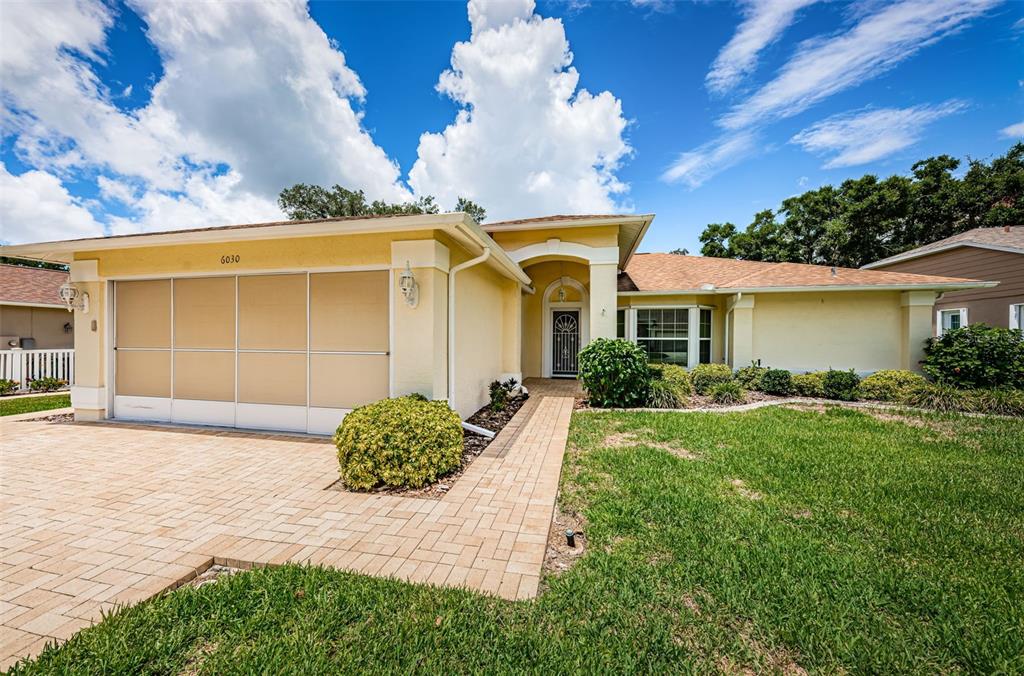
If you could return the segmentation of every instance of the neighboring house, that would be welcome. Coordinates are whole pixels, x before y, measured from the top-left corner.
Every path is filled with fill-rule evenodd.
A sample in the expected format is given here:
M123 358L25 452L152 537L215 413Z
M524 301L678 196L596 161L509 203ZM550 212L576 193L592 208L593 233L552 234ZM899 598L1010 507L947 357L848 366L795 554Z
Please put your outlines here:
M74 346L73 326L75 319L58 297L59 287L68 281L68 273L64 271L13 265L0 264L0 350L17 349L68 349Z
M656 360L691 366L706 360L744 366L752 361L795 370L916 368L938 293L992 286L973 279L655 254L635 254L653 215L555 216L479 225L463 213L277 222L0 247L0 253L70 263L72 284L90 299L88 313L76 308L76 384L71 395L78 419L118 418L330 433L348 410L377 399L416 392L434 399L447 399L464 419L486 402L489 381L506 377L575 376L578 350L593 338L622 336L640 342Z
M962 277L980 278L998 281L998 286L945 293L936 301L933 327L936 334L971 323L984 323L996 327L1024 329L1024 226L1006 226L991 228L978 228L863 266L867 269Z

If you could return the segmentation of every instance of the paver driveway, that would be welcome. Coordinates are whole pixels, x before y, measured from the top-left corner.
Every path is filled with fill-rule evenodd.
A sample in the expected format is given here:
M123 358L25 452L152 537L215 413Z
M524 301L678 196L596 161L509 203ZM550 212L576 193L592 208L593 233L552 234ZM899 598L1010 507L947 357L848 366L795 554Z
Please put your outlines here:
M544 397L527 412L502 457L479 457L442 500L348 493L325 488L338 477L334 448L329 442L303 438L107 424L4 423L0 459L0 669L22 656L37 653L49 640L62 640L99 618L100 610L145 599L195 575L214 561L230 565L308 562L415 581L473 588L511 598L533 598L537 591L573 403L571 397Z

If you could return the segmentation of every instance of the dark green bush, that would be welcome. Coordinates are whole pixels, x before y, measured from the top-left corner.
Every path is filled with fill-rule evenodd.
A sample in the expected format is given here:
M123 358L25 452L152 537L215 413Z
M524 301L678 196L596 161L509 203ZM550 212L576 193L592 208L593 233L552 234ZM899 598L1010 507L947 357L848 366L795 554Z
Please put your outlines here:
M760 390L761 384L761 379L768 368L762 366L752 361L751 365L737 369L734 375L735 380L740 383L742 387L754 390Z
M737 404L742 402L745 397L745 392L741 385L736 381L730 380L731 381L720 382L714 385L710 390L710 396L713 402L721 404Z
M591 405L597 407L637 407L647 403L650 389L651 373L647 363L647 353L639 346L629 340L597 338L579 352L579 379L588 396Z
M66 386L68 382L52 377L42 377L29 382L29 389L33 391L44 392L48 392L60 389Z
M905 370L881 370L870 375L861 381L859 385L859 398L883 401L901 401L910 391L927 382L920 374Z
M792 374L788 370L780 369L769 369L765 371L760 380L760 391L768 394L784 396L793 392Z
M346 416L333 437L337 448L340 472L344 484L351 488L367 490L381 485L397 487L421 487L456 469L460 465L463 446L463 435L459 416L443 401L424 401L411 396L383 400L355 409Z
M824 397L824 388L823 390L825 372L818 372L792 375L791 382L794 393L800 396L819 398Z
M692 386L689 375L686 370L679 366L671 364L650 364L651 376L651 389L648 401L648 405L655 408L680 408L686 405L692 392Z
M8 379L0 379L0 395L5 395L10 394L14 392L18 389L18 384L16 381Z
M690 374L690 378L694 389L698 394L707 395L715 385L733 381L733 375L729 366L725 364L708 363L706 364L700 364L693 369Z
M853 401L857 399L858 389L860 378L852 369L848 371L840 371L829 369L824 375L822 383L822 391L824 397L831 399L846 401Z
M1024 337L1020 330L991 327L983 324L972 324L965 327L948 331L941 336L927 339L922 369L939 383L969 388L996 387L1024 388Z

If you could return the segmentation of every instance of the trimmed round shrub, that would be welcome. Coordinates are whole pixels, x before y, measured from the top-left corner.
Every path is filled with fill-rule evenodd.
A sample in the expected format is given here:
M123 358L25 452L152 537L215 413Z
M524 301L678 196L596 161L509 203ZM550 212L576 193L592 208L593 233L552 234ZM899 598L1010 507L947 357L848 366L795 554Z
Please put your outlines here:
M792 375L788 370L780 369L769 369L765 371L760 380L760 391L768 394L784 396L790 394L793 390Z
M928 339L925 346L925 356L921 362L923 370L937 382L966 388L1003 387L1024 388L1024 335L1020 330L991 327L984 324L973 324L949 331L938 337Z
M710 390L710 396L713 402L721 404L736 404L741 403L744 399L745 393L743 388L737 381L720 382L714 385Z
M341 479L347 487L366 490L381 486L419 488L454 470L460 465L463 446L463 436L460 417L443 401L425 401L408 396L383 400L355 409L343 419L334 436L334 442L337 448Z
M822 383L823 396L830 399L845 401L853 401L857 399L860 378L852 369L848 371L840 371L829 369L824 375Z
M10 394L14 392L18 389L18 384L16 381L9 379L0 379L0 395L5 395Z
M651 373L647 363L647 354L639 345L624 339L597 338L579 352L578 361L578 375L582 386L587 391L590 404L596 407L637 407L647 404L650 389Z
M715 363L698 364L690 373L690 378L694 389L698 394L707 395L716 385L733 381L733 376L732 371L728 365Z
M881 370L872 374L861 381L859 387L859 398L883 401L902 401L911 390L928 382L920 374L905 370Z
M742 387L754 390L760 390L761 386L761 380L768 368L760 366L756 362L752 362L751 365L737 369L734 375L734 379L741 384Z
M802 374L795 374L791 376L791 384L794 393L800 396L809 397L820 398L824 397L824 391L823 386L824 382L825 372L811 372Z
M651 373L650 394L648 400L648 405L655 408L679 408L686 405L692 392L692 386L689 375L682 367L671 364L649 364Z

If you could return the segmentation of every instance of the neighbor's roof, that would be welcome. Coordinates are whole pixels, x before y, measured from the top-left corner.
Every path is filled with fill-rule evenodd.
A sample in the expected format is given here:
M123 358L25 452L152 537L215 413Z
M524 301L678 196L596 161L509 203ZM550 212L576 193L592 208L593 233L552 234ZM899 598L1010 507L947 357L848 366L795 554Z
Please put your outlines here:
M649 293L685 292L692 293L734 293L739 291L830 290L857 288L910 289L914 288L933 289L970 288L978 286L994 286L996 282L987 282L960 278L843 268L824 266L793 263L771 263L707 257L657 253L635 255L624 272L619 275L618 292Z
M64 271L5 264L0 264L0 303L30 305L63 306L58 294L59 287L68 281L68 273Z
M871 269L902 261L916 258L960 247L972 247L1024 254L1024 226L1005 226L1001 227L987 227L977 228L865 265L863 269Z

